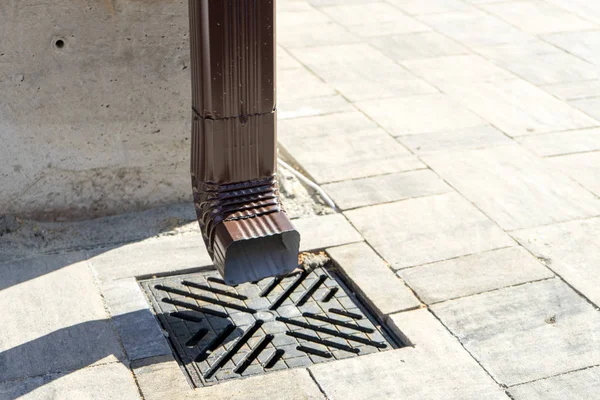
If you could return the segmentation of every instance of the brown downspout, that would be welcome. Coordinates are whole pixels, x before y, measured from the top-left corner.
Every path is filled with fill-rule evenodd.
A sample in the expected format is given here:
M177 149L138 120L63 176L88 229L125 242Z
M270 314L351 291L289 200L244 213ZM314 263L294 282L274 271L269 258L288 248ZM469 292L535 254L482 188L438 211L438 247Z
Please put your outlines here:
M275 0L189 0L193 121L192 119L192 154L191 171L195 208L205 243L214 263L227 284L234 285L290 272L296 268L300 236L289 220L281 205L275 176L277 163L275 63Z

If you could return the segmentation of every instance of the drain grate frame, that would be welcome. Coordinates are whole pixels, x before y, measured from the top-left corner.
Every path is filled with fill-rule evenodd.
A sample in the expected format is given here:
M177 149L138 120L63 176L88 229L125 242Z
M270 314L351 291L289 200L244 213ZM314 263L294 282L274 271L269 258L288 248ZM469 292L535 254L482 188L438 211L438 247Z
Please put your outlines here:
M301 367L404 347L403 343L379 321L357 294L352 291L338 272L331 265L306 271L302 270L284 277L270 278L233 287L225 285L213 268L198 272L144 279L139 281L152 306L154 312L167 335L174 354L195 387L211 386L229 380L286 369Z

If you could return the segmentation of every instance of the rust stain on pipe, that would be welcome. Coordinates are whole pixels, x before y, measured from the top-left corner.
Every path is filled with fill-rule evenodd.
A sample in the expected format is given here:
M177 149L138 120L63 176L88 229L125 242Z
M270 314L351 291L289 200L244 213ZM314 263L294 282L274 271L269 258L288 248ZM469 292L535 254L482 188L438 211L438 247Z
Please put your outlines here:
M192 154L191 171L194 200L198 219L208 251L226 283L233 285L290 272L296 268L300 236L291 223L281 205L275 176L277 166L276 147L275 0L189 0L193 118L192 125Z

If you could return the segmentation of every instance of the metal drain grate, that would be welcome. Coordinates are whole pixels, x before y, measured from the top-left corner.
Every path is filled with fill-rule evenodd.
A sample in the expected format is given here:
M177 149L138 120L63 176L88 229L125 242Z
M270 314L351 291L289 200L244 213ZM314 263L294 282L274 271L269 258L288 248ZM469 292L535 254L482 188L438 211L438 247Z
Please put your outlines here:
M284 369L309 366L316 363L359 356L396 347L393 340L333 273L324 268L317 268L309 272L302 271L284 278L271 278L234 287L226 286L216 271L212 271L147 280L141 282L181 362L197 387L212 385L227 380Z

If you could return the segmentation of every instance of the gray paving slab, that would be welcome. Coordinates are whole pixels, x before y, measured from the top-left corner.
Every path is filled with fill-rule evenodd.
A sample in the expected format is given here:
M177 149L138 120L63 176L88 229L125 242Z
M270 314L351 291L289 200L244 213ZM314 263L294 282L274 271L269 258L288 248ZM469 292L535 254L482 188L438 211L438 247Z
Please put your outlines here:
M572 131L551 133L547 134L527 136L516 139L525 147L536 154L543 157L562 155L600 150L600 127L593 129L587 129Z
M542 89L563 100L574 100L598 96L600 92L600 80L593 80L591 81L585 81L569 82L547 85L543 85Z
M277 42L289 49L312 46L316 43L323 45L335 45L359 42L360 38L342 27L322 13L314 9L310 10L291 12L277 12Z
M165 273L211 265L212 262L205 247L200 233L189 234L167 237L152 238L138 242L105 249L97 249L88 251L89 262L100 282L147 275Z
M323 46L291 50L292 54L319 76L353 102L361 100L400 96L409 96L413 95L438 92L438 90L422 80L415 77L402 67L376 49L365 43L331 46Z
M574 32L557 33L542 36L544 40L555 45L572 54L582 58L597 65L600 65L600 29L593 30ZM600 18L600 11L598 11L598 15Z
M278 102L284 100L290 102L294 100L301 99L336 95L335 90L305 68L301 67L299 68L291 68L282 70L278 75L277 94Z
M571 222L513 232L512 236L522 245L544 260L549 267L585 296L600 307L600 292L598 288L600 284L600 254L598 240L600 236L600 217L586 220Z
M477 51L492 60L498 65L508 70L530 82L539 85L553 84L565 82L574 82L598 79L600 76L600 71L598 67L578 57L568 53L562 52L551 52L540 54L516 54L510 49L504 52L493 48L489 52L487 48L479 48Z
M571 220L594 216L600 214L600 200L566 176L554 171L542 160L516 145L511 145L478 150L438 154L424 157L425 162L456 189L470 200L507 231Z
M329 399L462 399L508 399L501 389L477 364L460 345L426 309L393 314L390 319L393 326L415 340L415 347L377 354L310 367L312 374Z
M432 27L436 30L469 47L486 46L520 43L533 40L533 36L509 24L494 16L488 14L480 10L462 12L454 12L435 14L421 15L417 19Z
M418 155L422 155L440 152L482 148L505 144L510 144L513 142L505 134L494 127L490 125L480 125L475 127L442 131L422 134L402 135L396 139Z
M140 400L139 391L129 369L120 363L112 363L90 368L80 369L76 371L59 374L53 374L35 377L17 381L0 384L0 398L4 400L18 399L23 400L74 399L97 400L111 399L128 400Z
M341 213L325 216L299 219L294 221L294 225L301 235L300 251L307 251L321 249L362 241L362 237L358 232Z
M593 307L562 281L556 278L550 280L513 287L442 303L432 306L432 310L478 361L498 382L510 386L600 364L600 337L596 333L600 327L600 314Z
M540 34L552 32L573 31L577 31L598 28L597 25L589 21L545 1L538 0L528 1L508 2L493 4L487 4L480 6L485 10L495 15L526 32L536 34Z
M595 2L590 2L586 0L549 0L547 1L558 6L581 17L589 20L598 24L600 23L600 5Z
M389 35L372 38L370 43L382 51L384 54L397 61L411 60L454 55L466 54L470 51L460 44L437 32L420 32L415 33L396 35Z
M429 169L377 176L322 185L323 189L329 194L339 208L343 210L401 200L410 198L445 193L453 190Z
M325 115L335 113L351 112L356 110L353 105L340 95L334 95L330 96L325 96L292 100L278 99L278 122L287 119Z
M376 127L375 123L359 112L343 113L299 119L286 120L279 123L279 144L318 183L324 183L365 177L381 174L419 169L424 166L418 159L383 130Z
M470 255L454 259L401 270L397 272L424 303L431 304L457 298L542 279L553 277L553 273L522 247L518 246Z
M395 269L404 268L498 248L510 246L515 243L500 228L458 194L449 193L352 210L345 213L352 223L383 258Z
M468 54L470 55L456 55L416 60L402 61L401 64L416 75L433 84L436 85L442 82L473 82L482 81L486 82L493 81L511 79L516 79L515 75L499 67L479 55Z
M569 101L570 105L597 120L600 120L600 96L594 97Z
M342 4L326 7L322 7L321 10L333 19L345 27L351 32L363 37L375 36L379 36L383 34L397 34L415 32L431 31L431 28L401 12L398 8L383 2L368 2L370 3L348 4Z
M483 125L487 122L445 94L430 94L417 96L374 100L358 102L357 106L390 133L395 136L410 134L419 134L452 130Z
M142 360L133 364L132 367L137 381L145 400L171 400L212 399L216 400L235 399L278 399L282 400L293 399L304 400L325 399L318 387L305 369L298 369L282 371L259 376L254 376L247 379L230 381L213 386L193 390L186 381L180 368L172 358L165 357L160 359L154 359Z
M509 80L511 81L488 82L468 84L458 84L444 83L441 88L447 93L496 127L512 137L593 127L599 126L600 123L535 86L523 80Z
M426 1L416 0L389 0L389 2L411 15L442 13L469 11L473 10L473 8L467 4L459 0L430 0Z
M594 151L585 153L568 155L552 158L551 163L553 165L565 174L599 197L600 197L600 151Z
M371 306L378 316L383 320L389 314L419 307L421 303L401 279L395 276L389 266L364 242L328 249L327 252L339 267L344 276L346 276L353 290L360 294Z
M91 365L96 365L123 360L124 356L111 323L109 322L98 288L82 252L44 256L0 265L0 278L3 288L0 292L0 308L10 311L3 316L0 340L0 382L53 373L71 371Z
M158 322L150 310L148 303L135 278L127 278L103 283L100 288L107 307L124 347L127 357L131 361L156 356L171 354L171 349L164 336Z
M574 400L596 400L600 399L600 367L594 367L533 382L510 388L509 391L515 400L561 400L565 399Z

